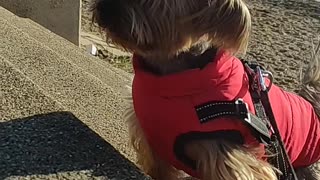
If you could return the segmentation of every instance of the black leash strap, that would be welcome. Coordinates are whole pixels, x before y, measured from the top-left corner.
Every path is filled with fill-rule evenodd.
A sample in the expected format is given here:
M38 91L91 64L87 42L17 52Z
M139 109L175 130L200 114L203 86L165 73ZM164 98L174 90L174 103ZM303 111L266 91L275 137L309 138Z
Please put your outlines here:
M279 130L271 107L268 95L268 92L264 91L262 91L261 94L261 101L265 109L266 114L268 117L272 127L274 131L275 137L277 139L278 147L279 145L281 152L280 150L281 156L285 159L282 159L286 162L286 166L290 166L288 167L284 167L282 174L283 173L282 179L287 180L298 180L295 171L293 167L290 159L283 142L281 138ZM288 169L289 172L285 171Z
M250 64L245 61L243 61L246 71L249 77L251 94L258 117L265 121L271 132L272 133L271 138L271 142L269 146L273 152L277 153L275 159L271 159L273 165L280 170L283 174L281 175L277 173L279 180L298 180L296 174L286 150L279 131L272 109L269 99L268 93L271 87L272 83L272 74L267 71L263 71L259 65L255 64ZM267 77L270 79L270 85L266 86L264 78Z

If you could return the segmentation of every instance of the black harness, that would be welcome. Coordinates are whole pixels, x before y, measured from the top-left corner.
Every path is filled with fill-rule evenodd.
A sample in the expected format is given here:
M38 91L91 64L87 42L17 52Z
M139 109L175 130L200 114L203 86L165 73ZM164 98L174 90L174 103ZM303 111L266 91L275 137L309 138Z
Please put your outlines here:
M267 152L275 155L268 158L268 162L272 164L276 168L282 172L282 174L276 172L279 180L298 180L282 140L280 134L269 100L268 93L272 85L272 74L257 64L248 62L243 60L243 64L247 74L248 74L250 85L250 92L255 109L255 115L249 112L247 105L241 98L233 101L211 102L200 105L195 108L199 119L202 124L206 122L222 116L233 116L244 121L244 122L252 131L252 132L258 140L266 145ZM265 77L269 78L270 84L267 86L264 79Z

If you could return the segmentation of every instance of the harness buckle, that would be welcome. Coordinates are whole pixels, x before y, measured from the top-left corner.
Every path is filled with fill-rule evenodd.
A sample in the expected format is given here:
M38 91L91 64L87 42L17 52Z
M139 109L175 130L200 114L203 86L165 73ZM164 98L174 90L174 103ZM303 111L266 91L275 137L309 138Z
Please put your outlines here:
M240 105L245 105L246 109L246 117L243 119L250 124L251 124L251 116L250 116L248 104L244 102L245 101L241 98L238 98L235 102L236 110L236 114L239 115L240 115Z

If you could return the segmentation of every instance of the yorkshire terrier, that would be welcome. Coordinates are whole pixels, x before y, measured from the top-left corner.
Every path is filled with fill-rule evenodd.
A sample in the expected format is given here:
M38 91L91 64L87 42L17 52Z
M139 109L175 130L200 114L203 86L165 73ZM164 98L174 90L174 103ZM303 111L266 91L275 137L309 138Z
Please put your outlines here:
M214 112L220 108L212 109L212 106L242 98L251 114L255 115L256 111L250 91L250 84L248 75L242 62L235 56L246 53L251 27L251 17L247 6L243 0L96 0L92 6L93 18L115 44L133 53L134 78L132 88L131 105L127 108L126 118L128 122L131 142L137 154L137 163L145 173L155 179L164 180L173 180L183 178L186 174L195 179L212 180L273 180L283 173L267 160L272 155L244 122L223 112L227 116L220 116L216 118L206 110L210 107ZM282 140L298 179L313 180L320 179L320 67L319 50L313 52L313 57L305 74L298 95L285 91L275 85L271 86L268 93L270 102ZM205 105L208 101L213 103Z

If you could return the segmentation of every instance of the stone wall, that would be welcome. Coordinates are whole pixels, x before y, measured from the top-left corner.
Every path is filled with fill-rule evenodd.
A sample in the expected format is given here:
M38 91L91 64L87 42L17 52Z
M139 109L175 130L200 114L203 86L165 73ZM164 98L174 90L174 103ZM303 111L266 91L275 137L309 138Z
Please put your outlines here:
M81 0L0 0L0 6L5 8L17 15L21 17L29 18L53 32L63 37L78 46L79 46L79 42L81 25Z

